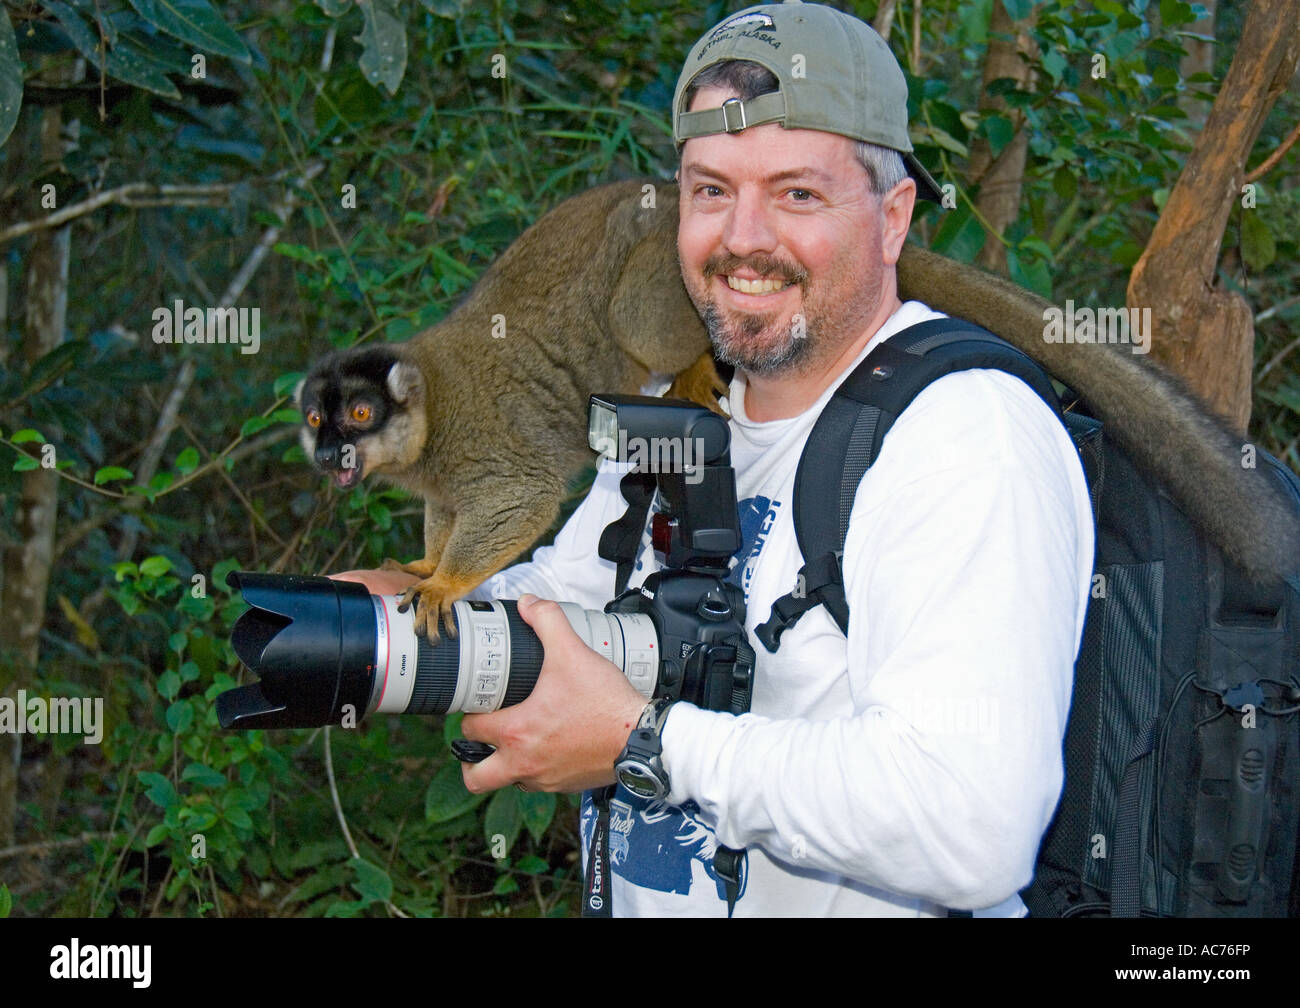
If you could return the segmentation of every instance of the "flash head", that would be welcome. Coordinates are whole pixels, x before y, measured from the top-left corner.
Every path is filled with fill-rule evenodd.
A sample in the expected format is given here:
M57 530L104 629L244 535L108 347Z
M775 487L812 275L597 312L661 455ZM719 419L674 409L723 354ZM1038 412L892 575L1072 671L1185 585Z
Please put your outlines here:
M589 446L603 456L617 462L630 462L628 446L634 439L643 445L690 445L698 454L696 464L727 464L730 435L726 420L706 408L686 400L631 395L591 394L589 406Z

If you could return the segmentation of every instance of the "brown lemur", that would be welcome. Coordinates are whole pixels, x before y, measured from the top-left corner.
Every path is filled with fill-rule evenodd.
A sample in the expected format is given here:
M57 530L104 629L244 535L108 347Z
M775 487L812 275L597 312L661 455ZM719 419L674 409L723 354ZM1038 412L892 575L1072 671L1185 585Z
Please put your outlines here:
M396 566L423 579L407 591L404 602L417 598L416 627L432 635L438 623L426 615L441 612L450 628L450 604L514 559L554 522L572 481L593 459L585 435L590 392L637 392L653 374L678 376L669 392L714 408L725 389L713 368L707 334L682 284L677 257L678 189L673 183L626 181L593 189L564 202L533 224L484 274L465 301L441 322L403 344L364 346L331 354L317 363L299 387L304 451L343 488L373 473L425 499L424 558ZM908 244L898 264L899 296L981 325L1015 344L1086 401L1119 444L1236 563L1255 577L1274 577L1300 553L1300 528L1263 473L1240 466L1241 442L1157 366L1120 344L1047 343L1044 338L1046 300L1002 279Z

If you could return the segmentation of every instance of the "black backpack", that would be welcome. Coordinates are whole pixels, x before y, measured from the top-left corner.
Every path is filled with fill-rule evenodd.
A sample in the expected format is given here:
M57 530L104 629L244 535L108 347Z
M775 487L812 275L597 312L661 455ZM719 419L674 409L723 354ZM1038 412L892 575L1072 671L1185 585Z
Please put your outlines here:
M805 562L794 591L778 600L757 634L768 651L778 650L781 633L815 605L824 604L842 632L849 624L840 563L854 496L893 422L921 390L942 375L971 368L998 368L1022 378L1061 417L1082 457L1097 530L1093 585L1078 661L1065 743L1065 783L1058 809L1041 845L1034 880L1021 895L1033 916L1300 916L1297 840L1300 824L1300 575L1262 585L1250 582L1112 442L1098 421L1076 412L1062 413L1053 386L1035 362L994 335L959 319L939 319L912 326L876 347L834 394L808 437L795 481L795 530ZM1261 451L1256 455L1300 514L1300 479Z

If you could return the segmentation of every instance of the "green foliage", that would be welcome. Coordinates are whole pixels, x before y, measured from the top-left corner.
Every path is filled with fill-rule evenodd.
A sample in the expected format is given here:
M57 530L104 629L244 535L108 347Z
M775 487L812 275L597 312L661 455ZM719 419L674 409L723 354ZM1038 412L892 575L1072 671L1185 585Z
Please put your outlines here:
M7 140L18 118L22 97L22 67L18 54L12 26L7 12L0 8L0 146Z

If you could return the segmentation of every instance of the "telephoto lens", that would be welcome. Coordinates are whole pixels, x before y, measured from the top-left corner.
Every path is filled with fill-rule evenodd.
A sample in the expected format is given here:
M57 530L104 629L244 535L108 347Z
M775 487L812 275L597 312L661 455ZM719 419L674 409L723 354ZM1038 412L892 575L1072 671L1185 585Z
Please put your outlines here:
M453 711L482 714L523 701L535 685L543 660L543 648L534 631L519 617L514 600L454 602L455 637L439 618L437 645L415 632L413 608L398 612L398 596L371 595L364 585L322 577L232 572L226 580L252 607L237 620L231 637L234 651L260 681L225 692L217 698L217 715L222 728L298 728L359 722L367 713L444 714ZM573 629L587 645L622 669L634 687L649 699L656 688L660 648L652 620L642 613L607 614L560 602Z

